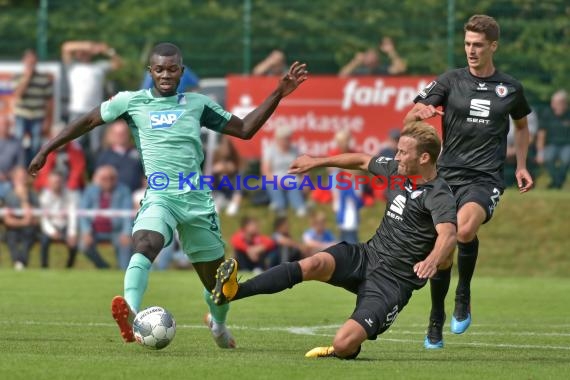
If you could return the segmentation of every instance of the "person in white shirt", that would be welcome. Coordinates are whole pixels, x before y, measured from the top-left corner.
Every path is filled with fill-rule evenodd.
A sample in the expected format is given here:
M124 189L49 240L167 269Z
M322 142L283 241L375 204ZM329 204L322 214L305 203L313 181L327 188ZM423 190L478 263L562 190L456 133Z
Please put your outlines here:
M41 267L46 269L49 265L49 249L52 242L64 242L68 250L68 259L66 265L67 269L73 267L77 253L77 222L76 213L78 201L77 193L66 189L63 176L60 172L55 171L50 173L48 180L48 187L44 189L40 195L39 200L40 206L44 212L41 218L40 224L41 228L41 237L40 241L41 245Z
M69 117L70 121L83 116L102 103L104 99L104 82L106 73L119 69L122 65L122 59L113 48L105 43L90 41L67 41L62 46L62 60L66 70L69 93ZM89 141L81 137L79 141L88 155L95 155L101 147L104 128L95 128L89 135ZM93 61L94 56L105 55L109 60Z

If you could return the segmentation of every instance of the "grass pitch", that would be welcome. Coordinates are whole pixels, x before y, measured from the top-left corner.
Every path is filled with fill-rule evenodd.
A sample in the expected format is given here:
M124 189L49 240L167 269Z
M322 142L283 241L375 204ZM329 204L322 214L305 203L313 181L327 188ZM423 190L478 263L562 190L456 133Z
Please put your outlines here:
M201 296L201 288L194 272L175 271L151 273L149 288L144 300L144 306L159 305L171 310L178 322L177 334L172 344L162 351L151 351L136 344L124 344L110 315L109 306L112 297L122 292L123 273L119 271L50 271L30 270L19 272L0 270L0 379L148 379L152 378L187 379L370 379L374 378L431 379L566 379L570 363L570 326L569 297L570 280L566 278L531 278L475 277L473 292L473 324L466 334L459 336L448 333L449 321L446 325L445 349L427 352L422 345L429 309L428 287L416 293L390 330L374 342L366 342L358 359L354 361L331 359L306 359L303 354L313 347L330 343L337 327L351 314L355 297L344 290L318 283L305 283L278 295L253 297L233 303L229 321L238 344L237 350L221 350L216 347L202 321L206 308ZM448 314L452 309L452 295L448 303Z

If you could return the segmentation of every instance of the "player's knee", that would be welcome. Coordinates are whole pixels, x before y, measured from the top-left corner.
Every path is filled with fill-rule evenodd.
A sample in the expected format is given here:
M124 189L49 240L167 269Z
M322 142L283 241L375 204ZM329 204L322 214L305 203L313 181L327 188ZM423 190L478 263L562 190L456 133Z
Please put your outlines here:
M325 259L320 255L318 254L305 259L304 259L299 262L301 269L304 281L311 280L324 280L326 276L327 268L327 263Z
M334 353L339 357L346 359L354 359L360 350L360 342L353 341L348 337L340 337L336 336L333 342Z
M146 257L152 262L160 252L164 244L164 240L163 236L159 233L152 231L141 231L143 230L135 232L133 236L134 246L134 252L143 254Z
M472 228L472 226L468 225L464 226L459 226L457 233L457 241L459 242L466 243L472 241L476 236L476 232L477 232L476 228Z

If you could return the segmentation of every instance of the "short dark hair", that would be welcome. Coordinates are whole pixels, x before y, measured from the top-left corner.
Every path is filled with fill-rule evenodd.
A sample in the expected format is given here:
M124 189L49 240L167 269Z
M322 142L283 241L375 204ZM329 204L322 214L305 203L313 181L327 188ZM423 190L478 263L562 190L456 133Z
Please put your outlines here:
M182 54L179 48L175 45L167 42L163 42L158 44L154 46L150 53L149 58L149 62L154 55L161 56L166 56L168 57L173 56L177 56L180 58L180 62L182 65Z
M500 29L499 25L496 20L492 17L485 15L473 15L464 26L464 31L467 32L468 31L485 34L486 39L490 41L498 41L500 36Z
M422 121L417 121L406 124L401 133L401 137L407 136L417 140L417 146L416 146L418 155L425 153L429 154L431 163L435 164L440 153L441 149L441 141L434 127L427 123Z
M273 230L276 231L284 224L288 222L288 220L287 216L277 216L274 221L273 226Z
M247 215L242 217L240 222L240 226L242 229L246 227L248 225L253 222L257 222L257 218L249 216L248 217Z

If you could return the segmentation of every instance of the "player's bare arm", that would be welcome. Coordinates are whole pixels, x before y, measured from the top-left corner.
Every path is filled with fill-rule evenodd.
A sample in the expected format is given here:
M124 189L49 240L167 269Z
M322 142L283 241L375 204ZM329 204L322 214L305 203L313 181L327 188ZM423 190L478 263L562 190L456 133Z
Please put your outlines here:
M419 278L424 279L430 278L436 274L439 267L451 265L450 264L452 252L456 245L456 235L457 229L455 224L451 223L440 223L435 226L438 235L432 251L425 260L414 265L414 271Z
M368 166L373 156L361 153L347 153L329 157L313 157L306 155L299 156L291 165L289 169L289 174L300 174L305 173L314 168L321 167L335 167L344 169L361 170L366 171L368 170Z
M525 115L522 119L514 120L515 128L514 134L515 140L515 150L517 165L515 174L520 193L524 193L530 191L533 187L533 180L526 167L526 162L530 137L528 127L527 117Z
M100 111L100 107L96 107L91 111L83 116L73 121L54 138L44 145L32 160L27 171L34 177L40 169L44 166L48 154L71 141L87 133L96 127L103 124L104 122L101 117Z
M419 102L414 105L414 106L407 114L404 119L404 124L411 122L425 120L434 117L438 115L443 116L444 112L437 109L432 105L426 105Z
M296 90L299 85L305 81L308 77L307 65L296 61L290 67L288 73L281 78L277 87L265 100L261 105L247 115L243 120L233 115L224 129L222 133L243 139L251 139L270 117L273 113L281 100Z

